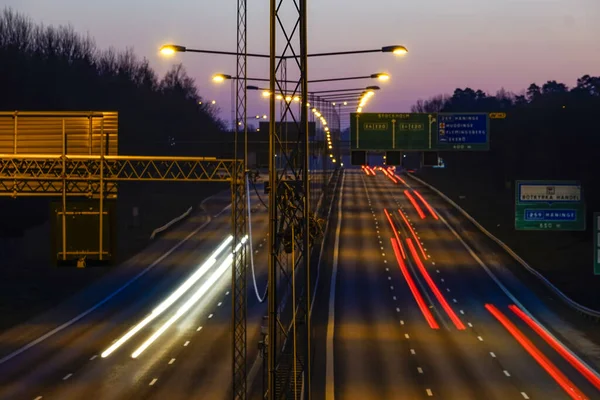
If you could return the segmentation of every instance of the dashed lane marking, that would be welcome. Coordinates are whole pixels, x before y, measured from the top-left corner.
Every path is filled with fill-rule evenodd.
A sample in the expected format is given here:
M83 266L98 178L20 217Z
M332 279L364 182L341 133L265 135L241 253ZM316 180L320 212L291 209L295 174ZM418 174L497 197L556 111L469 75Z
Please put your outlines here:
M61 379L64 381L68 380L73 374L74 373L70 373L66 375Z
M149 386L153 386L157 381L159 379L155 378L149 383Z

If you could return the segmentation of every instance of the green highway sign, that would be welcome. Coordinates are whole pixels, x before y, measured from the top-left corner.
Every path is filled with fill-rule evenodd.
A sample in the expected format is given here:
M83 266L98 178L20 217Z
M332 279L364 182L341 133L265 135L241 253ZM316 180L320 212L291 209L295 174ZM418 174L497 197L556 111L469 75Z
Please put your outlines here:
M489 150L489 117L487 113L350 113L351 139L351 150L389 151L393 150L412 151L457 151Z
M351 131L351 149L356 150L410 150L419 151L431 149L431 142L432 134L436 129L435 114L417 113L351 113L350 119Z
M596 212L594 215L594 273L596 275L600 275L600 212Z
M541 181L516 181L515 188L515 230L522 230L585 231L585 206L580 183L576 181Z

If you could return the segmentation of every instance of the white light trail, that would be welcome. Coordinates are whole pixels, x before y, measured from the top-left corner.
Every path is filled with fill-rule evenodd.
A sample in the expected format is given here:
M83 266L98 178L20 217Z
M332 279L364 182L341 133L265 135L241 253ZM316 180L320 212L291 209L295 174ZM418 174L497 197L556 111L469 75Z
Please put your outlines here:
M160 315L184 294L195 283L208 272L211 267L217 262L217 258L233 240L233 236L229 235L221 244L201 266L178 288L166 299L162 302L147 316L124 335L115 342L101 354L101 358L106 358L153 320Z

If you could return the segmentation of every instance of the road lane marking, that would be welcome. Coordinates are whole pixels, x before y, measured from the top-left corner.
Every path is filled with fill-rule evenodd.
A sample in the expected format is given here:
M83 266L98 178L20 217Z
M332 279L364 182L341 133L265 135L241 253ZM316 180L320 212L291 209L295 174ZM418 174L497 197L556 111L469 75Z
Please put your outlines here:
M75 323L102 306L133 283L152 269L180 247L187 241L198 233L202 229L213 220L209 217L208 221L197 228L166 252L124 284L112 293L85 311L66 322L43 335L32 341L8 355L0 359L0 365L38 344Z
M384 269L389 272L389 268L387 267Z
M460 312L460 313L464 315L465 314L463 310L462 309L458 311Z
M173 358L167 363L170 365L174 363L176 359L174 358Z
M391 278L392 277L388 276L388 280L391 280Z
M423 374L423 371L421 367L417 367L417 372L418 370L419 374Z
M433 261L430 263L433 265L435 265L435 262Z
M382 261L385 263L387 263L387 260Z
M88 360L92 361L97 358L97 355L94 355Z
M400 309L400 308L397 307L396 310L398 312L402 311Z
M159 379L155 378L149 383L149 386L153 386L157 381Z
M417 352L413 349L410 349L411 354L415 355L416 353Z
M202 330L202 328L204 327L200 326L195 330L198 331Z
M402 320L400 320L400 324L403 325L404 325L404 321Z
M468 324L467 322L468 326L472 328L473 326L469 321Z
M34 400L40 400L44 398L41 396L36 397Z
M496 358L496 356L494 352L490 352L491 357Z
M448 288L446 288L447 292L451 292L452 291Z
M213 316L212 312L208 317L208 319L211 319Z
M381 253L383 254L381 255L385 257L385 253ZM382 247L382 249L383 249L383 248Z
M190 341L186 341L183 346L186 347L189 345Z
M436 273L440 274L438 273L440 273L439 269L436 269Z
M426 389L426 391L427 395L431 397L432 395L433 397L433 394L431 390L432 389Z
M394 286L390 286L390 289L393 290L394 290Z
M225 294L225 295L229 295L230 292L228 290Z
M507 370L503 370L504 374L508 377L510 377L510 374Z
M483 338L481 336L477 336L477 337L479 341L483 341Z
M222 302L219 302L218 305L219 308L222 304Z
M405 338L408 339L410 339L409 334L405 334Z
M525 392L521 392L521 396L522 395L524 399L529 399L529 397Z
M397 300L396 296L393 296L393 300Z
M337 224L335 234L332 268L328 307L329 315L327 326L326 347L326 377L325 400L334 400L335 396L334 385L334 348L333 344L334 336L335 312L335 305L336 285L338 265L340 237L342 214L342 207L343 191L345 179L345 174L342 174L342 179L340 187L340 194L338 200L338 207Z
M457 301L454 297L453 299L453 302L456 303L457 303Z
M66 375L61 379L64 381L68 380L73 374L74 373L70 373Z

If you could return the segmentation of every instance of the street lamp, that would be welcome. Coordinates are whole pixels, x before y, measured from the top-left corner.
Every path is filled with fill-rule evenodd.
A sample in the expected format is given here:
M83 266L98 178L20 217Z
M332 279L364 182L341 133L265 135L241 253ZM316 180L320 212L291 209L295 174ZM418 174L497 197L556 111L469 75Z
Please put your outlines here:
M230 55L234 56L245 55L249 57L270 58L270 55L266 54L247 53L243 54L235 52L218 51L214 50L196 49L188 48L184 46L172 44L168 44L161 46L160 53L167 56L173 55L177 52L189 52L211 54ZM405 46L397 45L392 46L385 46L376 49L330 52L310 54L306 55L309 57L318 57L329 56L346 55L372 53L382 52L385 53L392 53L396 55L405 55L408 51ZM297 57L294 55L287 56L276 56L277 59L291 59Z

